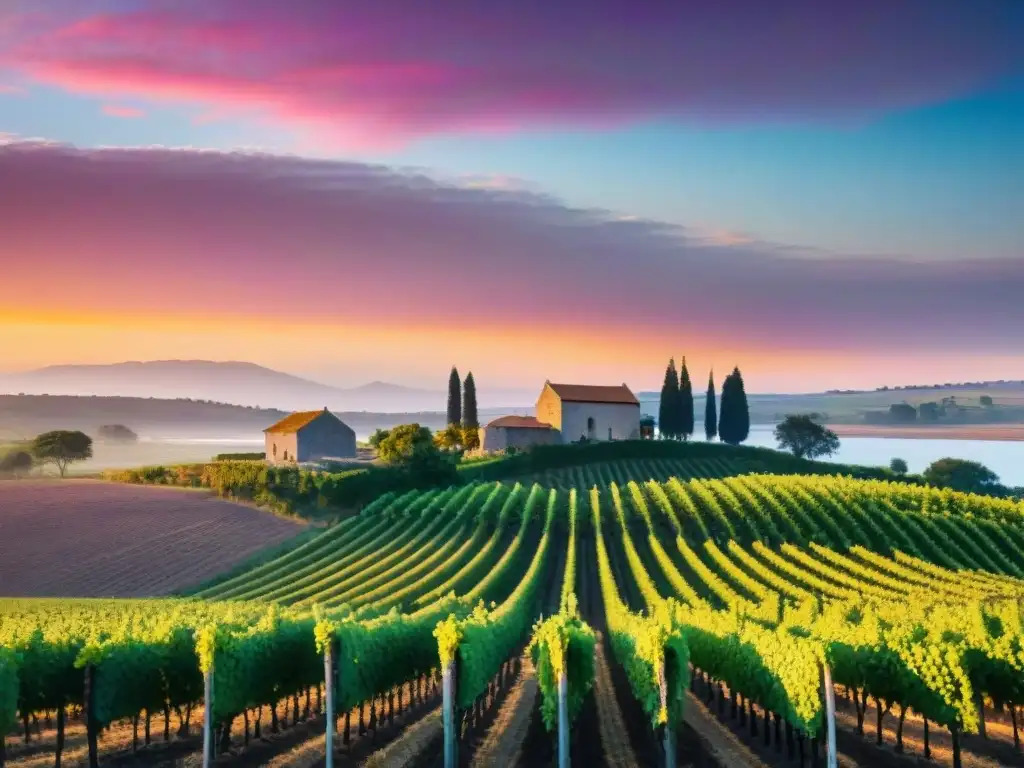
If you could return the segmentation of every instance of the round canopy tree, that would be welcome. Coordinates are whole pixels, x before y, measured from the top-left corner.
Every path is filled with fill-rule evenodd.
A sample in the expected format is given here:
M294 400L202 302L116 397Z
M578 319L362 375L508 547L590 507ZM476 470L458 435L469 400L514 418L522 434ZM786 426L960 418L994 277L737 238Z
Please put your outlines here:
M61 477L65 476L67 468L72 462L87 460L92 457L92 438L80 431L59 430L44 433L35 438L32 445L32 454L41 463L53 463L57 468Z
M811 415L789 415L775 428L775 437L781 449L790 451L798 458L811 459L834 454L839 448L839 438L833 431L815 421Z

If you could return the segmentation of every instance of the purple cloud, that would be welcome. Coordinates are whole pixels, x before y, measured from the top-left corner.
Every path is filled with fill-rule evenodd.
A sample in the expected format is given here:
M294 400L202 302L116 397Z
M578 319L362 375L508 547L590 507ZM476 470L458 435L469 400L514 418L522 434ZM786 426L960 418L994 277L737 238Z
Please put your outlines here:
M620 0L564 0L556 4L462 0L377 0L373 3L258 0L162 0L122 11L123 3L91 2L48 15L11 16L0 28L0 61L35 80L106 98L129 97L173 101L252 113L314 128L322 135L367 145L400 142L427 135L567 126L600 128L653 118L691 122L858 121L890 111L952 99L1024 72L1024 7L1015 0L989 0L981 9L976 2L919 0L822 3L817 0L648 2Z
M1024 318L1024 259L968 259L928 262L812 252L759 242L710 240L679 226L577 208L538 193L447 185L425 175L402 174L381 166L262 155L158 149L81 150L55 144L11 143L0 146L0 219L3 304L21 311L64 310L191 315L221 313L323 323L367 320L388 325L574 329L597 334L640 333L661 338L724 339L764 349L892 351L911 354L961 348L988 354L1018 354Z

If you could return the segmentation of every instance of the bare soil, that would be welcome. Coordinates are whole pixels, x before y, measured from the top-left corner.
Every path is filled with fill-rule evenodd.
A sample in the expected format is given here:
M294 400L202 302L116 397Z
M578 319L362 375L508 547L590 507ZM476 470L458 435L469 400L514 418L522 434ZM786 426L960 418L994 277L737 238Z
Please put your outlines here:
M277 545L301 533L305 525L218 498L204 492L171 488L111 484L86 480L0 480L0 595L10 597L137 597L166 595L195 586L242 562L264 548Z

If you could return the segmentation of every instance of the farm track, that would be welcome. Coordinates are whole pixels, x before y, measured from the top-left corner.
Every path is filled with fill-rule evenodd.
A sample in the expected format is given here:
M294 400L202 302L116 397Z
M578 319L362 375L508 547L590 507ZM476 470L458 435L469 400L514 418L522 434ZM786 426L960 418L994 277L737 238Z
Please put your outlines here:
M109 484L93 481L69 480L61 481L5 481L0 484L0 583L5 597L138 597L170 594L210 579L267 547L279 544L299 534L304 526L252 508L214 498L210 494L166 488Z

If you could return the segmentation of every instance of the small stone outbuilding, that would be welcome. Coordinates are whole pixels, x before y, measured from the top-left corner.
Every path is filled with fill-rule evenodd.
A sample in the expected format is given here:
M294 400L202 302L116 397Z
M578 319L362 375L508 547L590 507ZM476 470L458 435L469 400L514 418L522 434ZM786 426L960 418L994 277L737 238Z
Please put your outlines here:
M617 386L556 384L546 381L536 406L536 419L549 424L560 432L562 442L569 443L584 439L592 441L639 439L641 408L638 400L626 384Z
M325 407L322 411L296 412L264 430L266 458L271 464L290 464L316 461L328 458L353 458L357 456L355 432Z
M535 417L508 415L495 419L480 429L480 448L485 451L502 451L511 448L522 450L541 444L552 444L561 442L559 434L551 425L538 421Z

